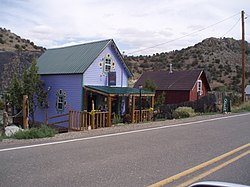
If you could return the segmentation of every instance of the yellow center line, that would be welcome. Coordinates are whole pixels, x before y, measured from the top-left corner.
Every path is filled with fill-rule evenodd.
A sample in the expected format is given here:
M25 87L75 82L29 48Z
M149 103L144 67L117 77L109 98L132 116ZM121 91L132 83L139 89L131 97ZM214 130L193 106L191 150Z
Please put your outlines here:
M248 143L231 151L217 157L201 164L189 169L184 171L180 173L165 179L149 186L147 187L160 187L173 182L183 177L192 173L208 166L225 158L240 151L249 147L250 145L250 143Z
M185 187L205 177L228 165L232 163L249 154L250 154L250 150L247 151L241 154L236 157L229 160L209 170L208 171L201 174L181 184L176 187Z

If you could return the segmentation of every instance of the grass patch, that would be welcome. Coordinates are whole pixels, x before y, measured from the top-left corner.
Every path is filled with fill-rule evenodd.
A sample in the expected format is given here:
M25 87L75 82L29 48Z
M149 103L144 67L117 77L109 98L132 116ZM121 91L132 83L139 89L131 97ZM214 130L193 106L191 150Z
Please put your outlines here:
M0 134L0 143L3 139L3 137L1 131Z
M250 101L246 102L238 106L233 106L232 108L232 112L236 113L243 112L250 112L250 102L248 102Z
M12 138L19 139L31 139L40 138L51 137L55 136L56 132L55 130L50 127L46 126L47 125L42 125L41 128L32 128L27 130L21 131L18 132L13 135Z

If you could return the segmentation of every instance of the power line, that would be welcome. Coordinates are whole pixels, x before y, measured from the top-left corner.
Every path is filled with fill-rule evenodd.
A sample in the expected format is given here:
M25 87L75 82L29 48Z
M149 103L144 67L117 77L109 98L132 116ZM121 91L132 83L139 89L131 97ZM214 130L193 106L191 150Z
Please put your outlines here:
M235 29L235 27L239 22L241 19L240 17L233 26L227 31L226 32L226 33L221 36L223 37L229 33L234 27Z
M159 46L164 45L168 43L170 43L181 39L186 37L197 33L205 30L209 28L219 24L232 18L240 14L238 13L236 14L235 14L218 22L214 24L210 25L206 27L190 33L180 37L173 39L163 43L157 44L153 46L138 50L134 51L133 51L127 54L131 54L135 53L149 49L151 49Z

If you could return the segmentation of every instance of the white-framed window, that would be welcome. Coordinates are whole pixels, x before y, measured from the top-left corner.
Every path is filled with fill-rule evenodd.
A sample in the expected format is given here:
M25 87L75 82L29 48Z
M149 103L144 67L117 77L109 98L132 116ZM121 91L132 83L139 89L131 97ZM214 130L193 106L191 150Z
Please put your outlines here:
M112 63L112 59L110 54L107 54L104 59L104 72L110 72Z
M61 88L58 92L57 90L56 97L56 110L59 111L64 111L66 102L65 98L66 96L66 94Z
M202 95L202 80L198 80L197 83L197 93L200 95Z

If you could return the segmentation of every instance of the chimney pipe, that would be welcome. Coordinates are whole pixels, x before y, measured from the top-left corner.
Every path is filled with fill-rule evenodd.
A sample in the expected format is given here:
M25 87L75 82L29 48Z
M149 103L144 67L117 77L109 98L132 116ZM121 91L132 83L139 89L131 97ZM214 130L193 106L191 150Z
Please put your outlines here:
M170 64L170 72L168 73L173 73L172 66L172 64Z

